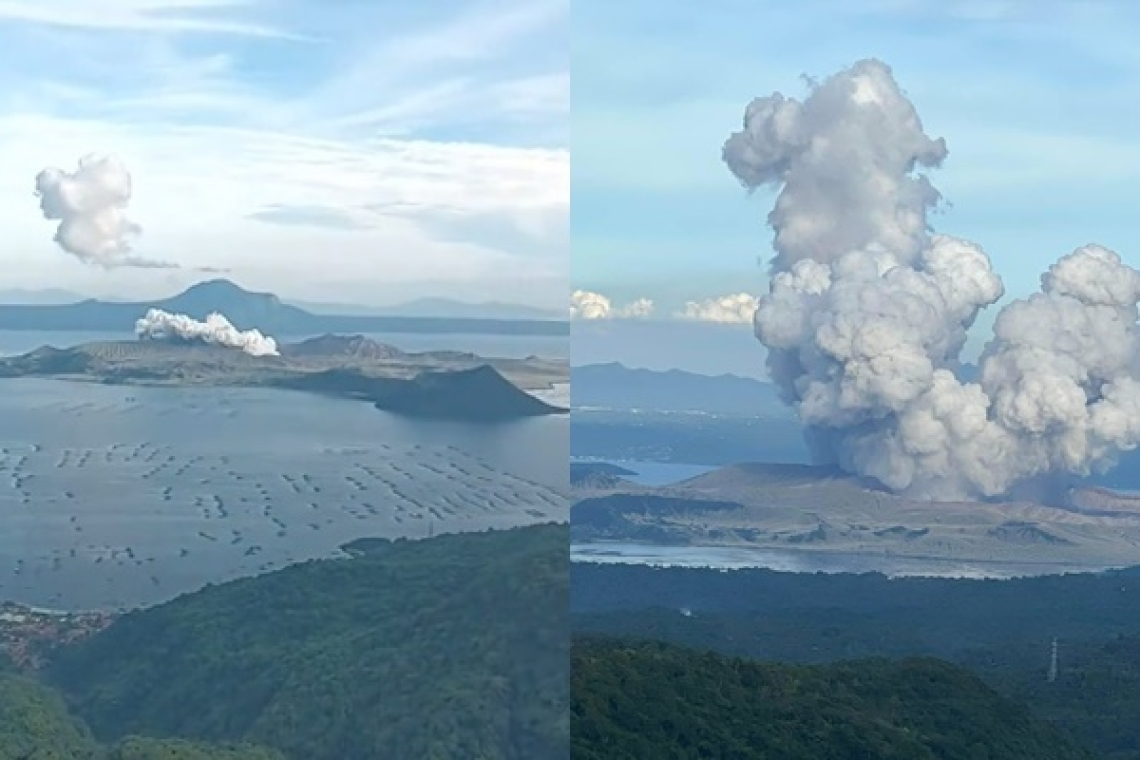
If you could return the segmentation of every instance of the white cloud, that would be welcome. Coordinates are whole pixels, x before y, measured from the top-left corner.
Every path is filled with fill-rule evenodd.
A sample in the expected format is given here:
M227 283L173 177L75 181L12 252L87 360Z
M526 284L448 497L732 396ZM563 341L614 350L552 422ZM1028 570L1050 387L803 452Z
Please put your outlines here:
M572 293L570 311L571 317L575 319L590 320L608 319L611 315L612 305L608 298L600 294L589 291L577 290Z
M728 324L751 324L759 302L756 297L746 293L739 293L697 301L689 301L676 316L681 319Z
M654 303L651 299L645 298L639 298L634 301L616 310L616 314L619 318L642 319L647 319L653 315L654 307Z
M568 269L569 154L563 136L568 119L568 74L562 1L475 6L437 19L412 9L388 14L371 6L243 0L114 0L98 9L80 0L53 4L0 0L0 45L13 65L0 72L0 194L6 234L0 257L9 287L63 287L90 293L164 293L193 279L192 267L224 268L242 284L304 298L384 302L429 294L550 304L564 299ZM70 167L91 152L113 154L129 168L132 180L131 218L145 230L133 243L139 258L178 262L184 271L102 271L83 266L58 250L32 196L36 174L46 166Z
M570 311L572 319L587 320L628 319L645 319L652 316L654 309L654 304L652 300L645 298L640 298L621 306L615 306L608 297L595 292L583 290L577 290L572 293Z

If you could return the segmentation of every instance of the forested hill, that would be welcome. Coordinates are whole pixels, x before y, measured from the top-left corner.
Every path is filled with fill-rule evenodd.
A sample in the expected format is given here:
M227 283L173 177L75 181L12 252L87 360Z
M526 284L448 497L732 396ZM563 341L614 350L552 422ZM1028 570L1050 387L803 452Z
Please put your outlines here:
M759 569L733 570L576 564L572 569L573 625L578 632L634 639L650 639L759 660L820 664L873 657L936 657L967 668L990 686L1108 760L1140 760L1140 568L1095 574L1058 575L995 581L783 573ZM1053 638L1060 647L1056 681L1047 680Z
M138 737L128 737L110 746L100 746L82 723L69 715L61 697L46 687L27 678L9 673L0 674L0 760L283 760L281 755L272 750L250 746L226 746Z
M275 748L292 760L469 760L566 760L568 756L568 527L544 525L506 531L439 536L425 541L357 541L350 559L316 561L206 589L154 608L125 615L103 632L60 653L46 673L100 740L111 742L131 734L178 737L212 742L243 741Z
M1072 744L1051 727L1030 717L1026 710L995 693L965 670L933 659L873 660L812 667L760 663L661 644L589 639L575 642L572 660L572 753L575 760L614 760L728 758L735 760L980 760L1091 760L1094 756Z

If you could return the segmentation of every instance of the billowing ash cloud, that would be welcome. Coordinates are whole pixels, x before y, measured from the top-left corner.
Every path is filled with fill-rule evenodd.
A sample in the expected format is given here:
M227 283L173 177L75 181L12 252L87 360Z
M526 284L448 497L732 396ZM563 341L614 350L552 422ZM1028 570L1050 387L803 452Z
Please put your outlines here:
M777 94L755 100L747 108L743 130L729 137L722 153L727 166L746 188L777 187L780 193L768 219L776 234L769 292L760 298L754 319L756 336L769 348L769 373L805 423L815 455L912 495L943 499L1001 495L1017 484L1048 473L1086 474L1112 466L1119 452L1140 444L1140 335L1137 328L1140 275L1108 249L1089 244L1060 259L1041 279L1041 292L1003 308L980 360L977 383L959 379L959 355L977 312L1002 298L1003 286L982 249L969 241L931 233L926 216L941 198L921 169L937 167L948 154L944 140L927 137L918 115L882 62L865 60L815 86L803 102Z
M136 335L141 339L201 342L237 349L254 356L278 356L278 350L276 341L257 330L240 331L220 313L209 314L204 322L196 320L184 314L174 314L158 309L149 309L145 316L136 322Z
M593 320L616 319L644 319L653 315L654 305L652 300L645 298L641 298L623 306L615 307L609 298L594 292L582 290L572 292L570 311L572 319Z
M757 297L744 293L739 293L700 301L689 301L681 311L676 314L679 319L727 324L751 324L758 305Z
M132 193L131 175L123 163L113 156L89 155L81 159L75 173L53 168L45 168L36 176L36 190L44 218L59 222L54 240L65 250L86 263L104 267L177 268L175 264L132 256L132 239L141 233L141 228L126 216Z

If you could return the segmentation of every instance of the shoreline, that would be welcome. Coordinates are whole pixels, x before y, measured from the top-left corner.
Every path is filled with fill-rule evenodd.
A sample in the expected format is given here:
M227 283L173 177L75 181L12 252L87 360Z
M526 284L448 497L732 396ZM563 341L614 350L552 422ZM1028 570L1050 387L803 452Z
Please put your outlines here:
M378 400L367 393L329 389L295 387L279 382L218 382L203 380L116 378L107 376L56 374L0 375L0 381L51 381L123 388L137 388L158 390L197 389L284 391L368 403L379 411L421 420L451 422L466 424L487 422L488 418L464 415L438 416L387 408ZM492 422L511 422L545 416L568 416L571 408L556 405L545 399L542 395L559 393L561 383L551 381L542 388L525 388L515 383L489 364L479 366L489 368L520 394L544 405L546 409L538 413L510 414L488 419ZM398 383L414 386L421 373L411 378L370 378L379 382ZM434 374L459 374L473 370L442 370ZM298 373L297 378L305 377Z
M573 541L570 546L571 562L587 564L618 564L666 567L683 567L724 571L756 569L766 569L775 572L806 574L880 574L892 577L988 578L997 579L1074 574L1099 574L1127 569L1132 566L1125 563L1092 563L1036 561L1027 560L959 559L903 555L889 555L879 552L771 547L736 545L649 544L615 540ZM844 560L858 560L881 567L843 567ZM930 565L927 569L887 568L892 563ZM815 561L815 567L801 569L789 568L788 564L798 564L797 560ZM667 557L674 552L679 555L723 554L719 557ZM1006 572L985 572L998 567ZM975 568L975 573L964 568Z
M351 561L367 558L369 550L353 544L366 545L375 541L396 543L401 541L416 542L428 541L458 534L504 533L541 525L559 525L569 527L568 520L543 519L525 523L478 527L467 531L440 529L428 535L405 535L393 537L377 536L364 536L352 539L324 556L306 558L262 571L236 575L220 581L204 583L198 588L181 592L165 600L122 607L88 607L73 609L61 609L32 604L9 598L0 598L0 627L5 621L4 614L27 614L57 619L76 618L117 618L134 612L146 610L168 604L178 599L201 592L208 587L246 581L280 572L296 566L314 562Z

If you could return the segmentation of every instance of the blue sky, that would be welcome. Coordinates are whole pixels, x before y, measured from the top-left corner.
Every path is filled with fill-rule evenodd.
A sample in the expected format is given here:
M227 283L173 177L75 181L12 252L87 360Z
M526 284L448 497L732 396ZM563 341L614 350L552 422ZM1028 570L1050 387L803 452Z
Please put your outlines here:
M574 7L572 236L574 286L607 296L616 306L644 297L657 301L659 315L686 302L767 289L759 261L771 258L771 233L764 220L774 197L764 192L749 198L719 159L724 139L738 128L749 101L776 91L802 98L804 73L821 79L866 56L886 61L915 104L930 136L946 138L950 156L932 179L951 205L932 219L936 229L982 244L1004 279L1010 297L1028 294L1050 263L1084 243L1096 242L1117 250L1133 266L1140 265L1140 228L1133 223L1140 156L1140 54L1133 41L1140 30L1140 4L1127 2L867 0L861 2L740 0L700 3L677 0L576 0Z
M422 296L511 301L564 308L569 264L569 0L437 0L427 3L364 0L0 0L0 204L5 232L0 254L7 288L66 288L90 295L162 295L203 276L201 269L224 269L241 284L310 300L384 304ZM144 230L133 243L137 258L176 262L181 268L92 267L53 245L54 224L42 217L33 194L35 176L46 166L74 172L82 155L113 153L132 174L133 196L126 214Z

